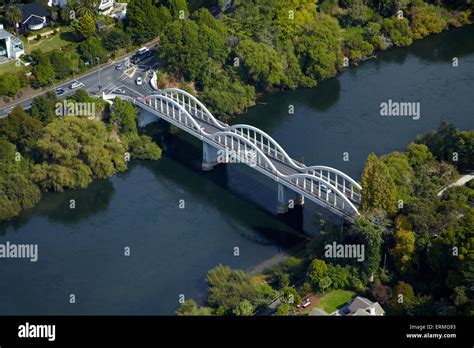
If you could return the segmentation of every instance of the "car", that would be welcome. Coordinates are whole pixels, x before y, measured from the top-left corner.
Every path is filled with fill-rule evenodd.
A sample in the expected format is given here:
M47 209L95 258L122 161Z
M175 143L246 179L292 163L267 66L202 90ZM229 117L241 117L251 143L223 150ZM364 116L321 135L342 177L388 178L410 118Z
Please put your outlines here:
M324 184L320 184L320 188L322 192L330 193L332 192L330 188L329 188Z
M55 91L55 94L59 96L60 95L62 95L65 91L65 90L61 88L57 88Z
M136 82L137 85L142 85L143 83L143 81L141 77L137 77Z
M140 48L137 53L140 55L141 55L149 51L149 48L145 46L145 47Z
M124 68L124 64L122 63L120 63L116 65L115 68L117 70L122 70Z
M74 89L84 86L84 84L80 82L76 81L72 83L69 86L69 87L71 90Z
M122 88L117 88L113 90L113 93L120 94L124 94L127 92Z

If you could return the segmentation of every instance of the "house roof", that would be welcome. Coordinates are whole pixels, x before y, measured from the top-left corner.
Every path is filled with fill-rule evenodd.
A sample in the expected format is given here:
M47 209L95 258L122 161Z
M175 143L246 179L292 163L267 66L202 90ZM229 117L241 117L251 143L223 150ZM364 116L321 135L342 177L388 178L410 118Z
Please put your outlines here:
M22 12L22 18L21 23L23 23L27 22L33 15L33 18L38 17L46 17L50 15L50 12L41 5L42 4L36 3L28 3L26 4L10 4L5 7L7 11L8 10L10 6L15 5L19 7Z
M385 312L378 302L373 302L369 300L366 298L359 296L357 296L348 307L351 314L354 315L371 315L370 310L371 308L375 309L375 315L383 315Z
M0 29L0 39L6 39L8 38L13 35L7 31L3 29Z

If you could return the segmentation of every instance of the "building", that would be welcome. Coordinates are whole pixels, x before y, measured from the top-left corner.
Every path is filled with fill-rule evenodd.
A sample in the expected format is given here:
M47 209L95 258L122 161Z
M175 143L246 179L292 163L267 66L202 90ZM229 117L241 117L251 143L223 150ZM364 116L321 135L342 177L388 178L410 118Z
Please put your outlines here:
M373 302L364 297L356 296L352 301L347 308L346 315L359 316L384 316L385 312L378 302Z
M46 9L39 3L28 3L26 4L14 4L22 11L22 18L18 25L20 31L24 33L30 31L40 30L49 24L50 12ZM10 6L12 5L6 5L6 11Z
M4 59L17 59L24 54L24 46L22 41L7 31L3 29L3 25L0 25L0 57Z
M114 5L115 1L116 0L101 0L99 1L98 2L98 10L100 11L104 11L108 9ZM67 4L67 0L48 0L48 6L52 7L53 6L57 6L62 8L66 6Z

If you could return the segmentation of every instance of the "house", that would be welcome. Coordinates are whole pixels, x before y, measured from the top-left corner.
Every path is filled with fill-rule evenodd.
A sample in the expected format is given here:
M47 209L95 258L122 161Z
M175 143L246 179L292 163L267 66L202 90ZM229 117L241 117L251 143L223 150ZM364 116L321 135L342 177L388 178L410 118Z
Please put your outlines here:
M7 31L3 29L3 25L0 24L0 57L11 59L17 59L24 54L24 46L22 41Z
M21 32L25 32L39 30L43 28L48 25L48 21L50 17L50 12L46 9L39 3L29 3L25 4L14 4L22 11L22 18L19 23L18 26ZM5 7L6 11L12 5L10 4Z
M53 7L53 6L57 6L62 8L66 6L67 4L67 0L48 0L48 6Z
M114 6L115 0L101 0L98 8L100 12L105 11L109 9Z
M99 1L98 2L98 10L100 11L104 11L108 9L114 5L115 1L116 0L101 0ZM52 7L53 6L57 6L62 8L66 6L67 4L67 0L48 0L48 6Z
M346 309L346 315L357 316L384 316L385 312L378 302L373 302L361 296L356 296L352 301Z

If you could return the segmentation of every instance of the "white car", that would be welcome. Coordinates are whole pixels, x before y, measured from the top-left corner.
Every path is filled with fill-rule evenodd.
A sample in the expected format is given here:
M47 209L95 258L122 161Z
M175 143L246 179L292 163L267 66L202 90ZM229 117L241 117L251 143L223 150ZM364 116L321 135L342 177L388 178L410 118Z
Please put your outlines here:
M81 87L85 86L84 85L83 83L76 81L72 83L71 83L69 87L71 90Z
M325 185L324 184L320 184L321 191L323 192L327 192L328 194L332 192L330 188L329 188Z
M142 85L143 83L143 81L141 77L138 77L136 80L136 84L138 85Z
M123 89L121 88L117 88L113 90L113 93L122 94L126 94L126 91Z

